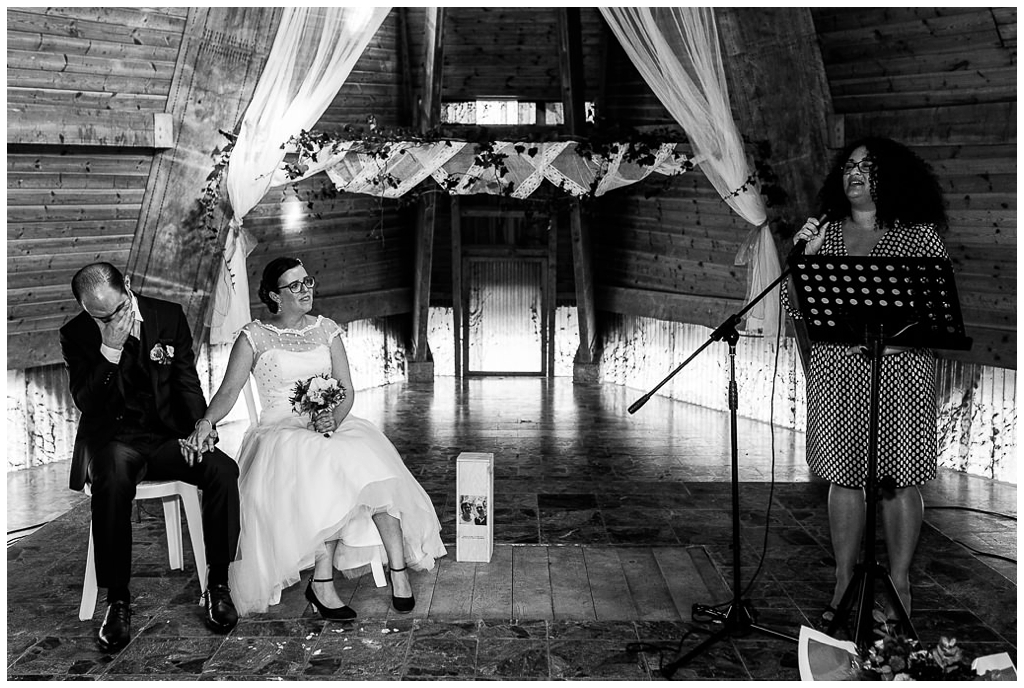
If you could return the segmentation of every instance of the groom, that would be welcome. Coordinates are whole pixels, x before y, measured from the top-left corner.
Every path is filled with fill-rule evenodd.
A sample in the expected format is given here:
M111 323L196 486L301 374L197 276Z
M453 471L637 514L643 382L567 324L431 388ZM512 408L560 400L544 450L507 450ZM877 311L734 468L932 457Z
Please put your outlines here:
M79 270L72 279L72 291L83 311L60 329L60 344L68 372L72 396L81 413L71 466L70 489L80 490L90 482L97 584L107 590L107 610L97 638L103 651L117 651L130 641L131 506L140 480L178 480L197 485L202 491L203 532L209 572L204 600L206 624L215 632L228 633L238 621L228 586L228 567L236 552L239 530L238 466L218 448L198 455L182 448L178 439L189 435L207 408L196 370L190 329L180 305L133 294L128 280L110 263L93 263Z

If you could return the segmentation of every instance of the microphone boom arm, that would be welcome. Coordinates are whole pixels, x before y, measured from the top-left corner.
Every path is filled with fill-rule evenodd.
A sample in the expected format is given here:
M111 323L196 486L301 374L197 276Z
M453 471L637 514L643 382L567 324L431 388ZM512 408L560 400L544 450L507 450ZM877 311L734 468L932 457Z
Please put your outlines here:
M742 317L746 313L769 294L772 290L789 276L792 270L792 263L797 256L791 253L780 275L738 312L730 316L712 332L708 339L684 361L672 371L660 382L628 408L628 413L633 414L638 410L661 388L713 342L738 338L736 328Z

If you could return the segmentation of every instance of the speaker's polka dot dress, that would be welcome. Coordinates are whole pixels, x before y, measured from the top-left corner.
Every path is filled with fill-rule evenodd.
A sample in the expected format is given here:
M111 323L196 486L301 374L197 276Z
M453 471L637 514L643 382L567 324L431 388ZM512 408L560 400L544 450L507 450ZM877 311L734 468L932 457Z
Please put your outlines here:
M807 381L807 460L810 470L821 478L845 487L862 487L867 476L870 403L870 359L864 355L847 355L845 345L818 343L812 345ZM937 428L933 353L927 349L913 349L898 354L883 356L880 377L878 459L877 479L893 478L898 487L920 485L936 476ZM897 226L886 231L871 252L869 257L949 257L934 227L927 225ZM818 255L848 256L840 223L826 226L826 238ZM799 315L786 303L792 315Z

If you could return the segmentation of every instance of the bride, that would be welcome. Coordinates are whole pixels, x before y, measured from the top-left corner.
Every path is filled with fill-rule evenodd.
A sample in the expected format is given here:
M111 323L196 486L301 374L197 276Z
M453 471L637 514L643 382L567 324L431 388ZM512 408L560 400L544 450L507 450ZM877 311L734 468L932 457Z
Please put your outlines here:
M412 610L415 603L407 568L429 570L446 551L439 536L440 524L428 495L409 472L394 446L373 424L350 414L355 394L339 326L327 317L310 315L315 282L297 258L280 257L267 264L258 293L272 315L266 321L254 320L243 327L233 346L224 379L187 443L198 457L216 440L216 424L228 414L252 371L263 408L258 424L247 432L238 450L241 529L238 555L229 570L229 583L239 615L261 612L280 601L281 590L298 582L302 569L315 568L304 594L325 619L352 619L357 614L338 597L333 580L335 568L350 578L368 571L371 558L383 541L392 587L392 607L402 614ZM290 400L296 383L320 374L335 378L347 393L335 409L310 416L293 413Z

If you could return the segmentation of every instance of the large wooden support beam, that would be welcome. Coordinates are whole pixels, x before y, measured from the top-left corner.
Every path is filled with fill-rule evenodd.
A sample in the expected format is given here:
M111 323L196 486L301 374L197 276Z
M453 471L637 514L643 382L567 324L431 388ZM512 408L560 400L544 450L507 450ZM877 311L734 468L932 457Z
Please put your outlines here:
M197 342L203 339L202 320L211 296L212 283L223 259L216 250L211 250L201 233L185 226L186 219L193 213L213 164L212 152L227 142L218 130L233 130L243 116L267 57L282 13L279 8L212 7L190 9L171 85L167 109L173 120L173 147L154 158L127 267L133 283L142 293L182 304Z
M436 197L432 194L419 199L419 211L416 222L414 268L412 327L412 348L409 360L416 362L426 362L431 360L428 338L428 322L436 206Z
M570 211L570 226L580 340L574 364L574 381L597 381L597 372L595 363L596 335L596 324L591 243L578 201L573 199ZM580 14L578 8L558 8L557 13L558 19L560 72L565 118L565 128L571 136L582 133L585 123L584 90L582 64L582 47Z
M596 323L591 242L582 215L578 201L573 200L570 212L570 225L580 340L575 363L580 364L591 364L595 362L594 357L596 346Z
M560 72L565 127L571 135L577 135L582 132L585 124L585 113L580 9L575 7L557 9L559 36L558 46L559 50Z
M737 115L739 130L754 139L765 139L771 147L770 163L788 197L786 204L769 209L769 217L798 229L806 217L814 213L817 192L826 174L831 155L829 150L833 109L829 86L810 8L744 8L716 8L732 105ZM801 322L795 329L802 361L809 359L810 342Z
M408 360L408 376L410 381L427 381L433 379L433 367L428 338L428 323L436 202L432 194L418 200L415 246L411 354ZM418 119L421 132L426 133L440 122L443 57L444 9L439 7L426 8L424 58L424 81L425 91Z
M459 378L463 377L463 315L462 310L463 294L461 229L461 206L460 199L454 195L451 199L451 265L453 320L454 346L454 360L455 376Z
M557 213L552 213L549 220L545 293L545 310L544 321L546 325L544 337L544 344L546 352L546 371L548 377L555 377L555 340L557 329L556 315L557 311L558 221Z
M807 215L813 213L816 195L829 165L829 127L833 109L829 86L810 8L745 8L716 8L715 13L720 30L724 64L729 83L730 97L740 132L755 140L766 140L771 148L770 162L789 198L786 204L769 210L773 216L800 226Z
M13 103L9 102L7 106L7 144L22 144L69 146L74 145L143 148L169 148L173 143L173 120L171 114L148 111L118 111L106 109L79 108L59 109L47 104Z
M425 9L424 80L424 93L418 115L421 132L425 133L440 122L443 64L443 44L445 9L438 7L429 7Z

